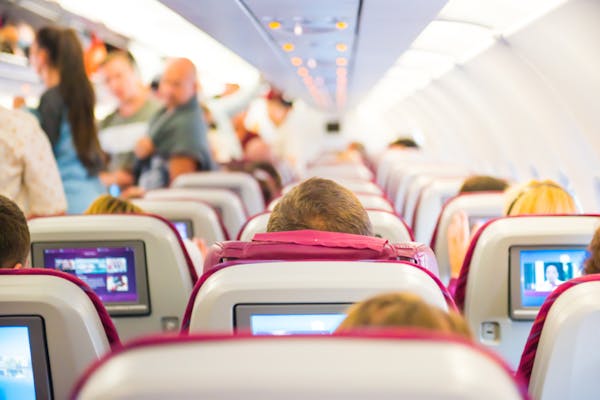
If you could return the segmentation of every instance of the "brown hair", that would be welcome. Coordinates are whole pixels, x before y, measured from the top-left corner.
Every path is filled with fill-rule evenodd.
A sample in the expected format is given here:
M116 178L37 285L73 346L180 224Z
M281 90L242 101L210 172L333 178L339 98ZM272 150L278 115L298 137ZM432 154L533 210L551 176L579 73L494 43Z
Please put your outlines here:
M131 202L108 195L102 195L97 198L92 203L85 212L85 214L119 214L130 213L139 214L144 212L141 208Z
M43 27L36 34L36 44L47 51L50 64L59 70L60 80L58 88L62 98L68 111L68 118L72 134L72 139L79 159L90 175L96 174L103 166L105 159L105 155L102 150L98 138L98 134L94 116L95 96L94 91L85 71L82 48L75 32L71 29L63 29L52 27Z
M25 264L29 252L30 242L30 234L25 216L18 206L12 201L4 196L0 195L0 268L13 268L17 263Z
M460 189L459 188L459 193L465 193L485 191L504 191L508 186L507 181L491 176L476 175L468 178L464 181Z
M372 236L372 229L368 214L356 196L349 190L331 180L319 178L311 178L295 187L278 202L270 216L267 227L267 232L290 231L307 229Z
M600 228L598 228L595 233L588 247L589 255L584 264L584 274L593 274L600 273Z
M447 313L440 309L427 303L420 297L414 294L405 292L397 292L378 295L350 307L347 316L338 327L336 332L346 331L355 329L401 327L422 329L457 334L467 338L471 338L471 332L464 318L459 314L453 311Z
M119 50L115 50L108 52L106 56L100 65L104 66L113 61L119 59L126 61L130 65L132 69L136 70L137 67L136 62L133 56L129 51Z

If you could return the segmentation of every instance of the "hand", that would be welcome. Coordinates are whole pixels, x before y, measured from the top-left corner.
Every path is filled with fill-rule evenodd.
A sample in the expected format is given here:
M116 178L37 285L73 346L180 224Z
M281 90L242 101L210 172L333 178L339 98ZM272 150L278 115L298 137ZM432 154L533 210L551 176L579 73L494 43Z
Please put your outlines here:
M153 154L155 149L154 144L152 140L148 135L139 139L136 144L134 150L135 155L138 159L142 160L147 158Z
M447 232L448 255L451 268L451 274L455 279L459 275L470 241L470 236L468 218L467 214L461 210L453 214Z

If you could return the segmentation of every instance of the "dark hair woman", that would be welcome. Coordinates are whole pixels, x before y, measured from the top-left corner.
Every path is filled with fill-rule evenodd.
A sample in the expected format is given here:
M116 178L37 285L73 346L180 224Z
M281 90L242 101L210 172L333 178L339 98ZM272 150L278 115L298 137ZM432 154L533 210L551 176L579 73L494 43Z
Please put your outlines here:
M47 89L42 96L36 112L42 127L50 139L62 179L68 204L67 213L82 213L96 197L106 191L98 178L98 173L104 164L105 156L100 146L94 116L95 97L93 88L85 72L82 47L74 30L51 27L44 27L37 32L35 40L30 49L30 61L45 85Z

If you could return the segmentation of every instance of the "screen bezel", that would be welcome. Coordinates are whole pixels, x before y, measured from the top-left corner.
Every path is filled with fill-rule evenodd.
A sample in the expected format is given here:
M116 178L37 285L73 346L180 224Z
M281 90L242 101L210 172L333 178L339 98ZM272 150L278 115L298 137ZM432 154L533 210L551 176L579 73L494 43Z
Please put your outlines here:
M119 248L128 247L133 248L134 252L136 285L138 298L137 302L102 302L111 317L149 315L151 312L151 306L149 294L149 281L147 271L147 267L145 245L143 241L137 240L98 240L96 241L82 241L38 242L32 243L32 266L38 266L43 265L44 268L55 270L53 267L45 266L44 259L44 250L51 249L57 249L100 248Z
M233 319L234 331L239 332L251 332L251 316L256 314L265 315L280 315L284 314L289 315L320 314L347 314L348 309L354 303L240 303L233 306Z
M34 378L34 384L36 399L52 399L53 395L51 373L44 321L41 316L33 315L11 315L9 316L0 316L0 327L26 327L28 328L32 367Z
M516 320L522 320L531 321L535 320L540 308L539 306L523 306L521 278L520 251L526 251L531 250L535 251L546 250L587 250L587 245L578 243L576 244L544 245L517 245L509 247L509 314L511 319Z
M187 239L191 239L194 237L194 233L192 221L188 219L170 219L170 221L176 229L176 223L182 223L185 225L187 234Z

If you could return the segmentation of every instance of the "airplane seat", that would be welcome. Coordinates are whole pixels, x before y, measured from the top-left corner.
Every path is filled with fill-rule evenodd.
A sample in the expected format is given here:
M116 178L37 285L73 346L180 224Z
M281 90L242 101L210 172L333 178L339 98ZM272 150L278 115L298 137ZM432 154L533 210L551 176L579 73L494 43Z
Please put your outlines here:
M264 211L265 207L264 200L260 186L256 179L250 174L244 172L218 171L212 171L208 172L197 172L180 175L173 182L171 188L189 188L193 189L204 188L227 189L232 191L239 196L245 208L247 215L253 215Z
M216 242L224 241L226 239L222 225L222 221L219 220L219 216L212 207L206 204L199 202L172 200L136 199L132 202L147 212L159 215L169 220L173 223L184 238L198 237L203 239L209 246Z
M32 247L31 258L33 267L51 268L64 271L77 276L89 285L103 301L116 326L121 338L126 339L148 333L178 330L182 315L193 286L197 279L197 273L181 239L173 225L160 217L151 215L123 214L113 215L83 215L36 218L29 221Z
M366 210L372 225L374 236L389 240L392 243L401 243L415 241L411 230L402 219L390 211L366 209ZM237 240L244 241L251 241L255 234L267 232L267 224L272 212L268 211L257 215L247 220L245 224L240 231Z
M148 191L143 199L152 200L179 200L205 203L210 205L222 219L225 230L226 239L234 238L237 234L247 218L242 202L237 194L227 189L216 189L204 188L200 189L180 188L170 188L168 189L159 189Z
M422 267L405 261L380 260L376 262L347 260L341 257L335 259L320 257L316 260L285 260L276 256L269 259L257 260L242 259L225 262L206 272L195 286L190 298L182 326L182 332L194 331L213 332L235 332L274 333L279 332L298 333L316 330L320 333L330 333L342 320L349 305L383 292L408 291L419 295L427 302L444 310L455 309L451 296L434 274ZM293 320L295 315L317 315L328 314L327 320L321 321L318 327L314 327L311 320L310 325L302 328L287 324L302 323ZM288 318L257 317L257 315L291 316Z
M600 356L596 350L600 344L598 333L600 329L600 275L594 274L573 279L561 285L549 295L540 309L527 340L518 370L518 374L529 386L529 392L533 398L542 400L565 399L588 399L597 398L600 388L595 367L600 364Z
M448 249L448 238L447 233L454 213L461 210L467 212L470 227L474 227L483 223L490 219L502 216L503 212L504 196L503 192L474 192L472 193L464 193L452 198L444 204L437 220L431 239L430 246L436 255L440 272L440 279L447 285L451 280L451 270Z
M586 248L600 222L600 215L524 215L491 220L478 231L471 241L457 283L455 301L462 310L477 340L484 345L498 352L515 368L521 354L534 319L545 298L558 283L581 275L581 268L586 257Z
M29 365L35 368L32 380L37 398L67 398L73 385L90 364L120 346L119 336L107 312L99 299L85 283L69 274L43 269L30 268L21 270L7 269L0 269L0 331L3 361L0 369L3 373L2 398L23 398L25 392L12 393L5 369L10 355L17 354L30 361ZM20 380L19 388L23 389L26 385L26 376Z
M412 217L412 227L415 234L416 240L426 243L430 243L437 219L445 203L451 198L457 195L460 188L464 180L464 177L453 178L451 177L444 177L440 178L435 178L428 182L422 189L419 194L414 207L411 213Z
M347 163L339 163L335 164L314 166L307 169L305 175L307 178L316 176L324 178L336 180L339 179L353 179L355 180L373 182L374 176L371 170L363 164Z
M428 246L415 242L393 243L381 238L341 233L310 230L301 230L288 232L255 233L251 241L230 241L215 244L207 254L204 266L204 273L223 262L235 260L285 260L289 261L303 260L402 260L417 264L428 270L437 277L438 273L435 256Z
M481 399L483 392L488 400L523 400L528 398L526 389L510 372L504 363L488 351L458 338L421 331L395 330L371 332L356 332L327 336L295 336L261 337L218 335L201 335L147 338L126 345L122 351L115 353L93 366L79 381L71 398L81 400L105 398L120 400L135 398L218 398L222 400L244 399L323 399L340 400L374 398L380 399L417 398L422 400Z

